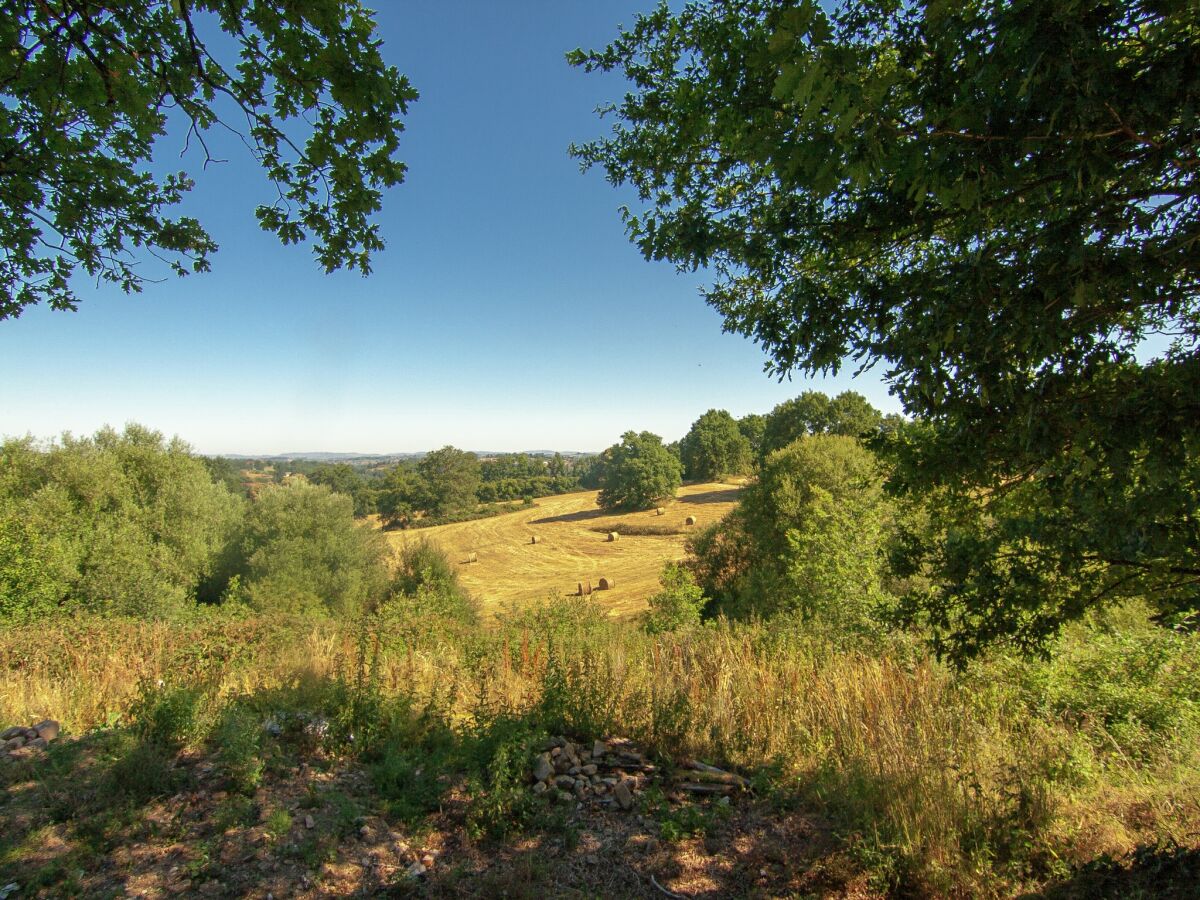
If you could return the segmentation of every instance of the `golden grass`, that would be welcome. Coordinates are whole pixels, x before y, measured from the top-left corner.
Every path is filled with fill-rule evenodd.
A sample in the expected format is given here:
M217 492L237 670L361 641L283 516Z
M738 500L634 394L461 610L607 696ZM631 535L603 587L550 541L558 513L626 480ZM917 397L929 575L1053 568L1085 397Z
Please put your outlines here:
M478 599L485 614L544 600L547 596L574 593L579 582L597 584L601 576L614 579L619 587L603 595L603 607L616 617L629 617L645 609L647 599L659 589L659 576L664 562L684 558L687 535L721 519L737 503L738 484L715 482L684 486L660 517L655 510L610 514L598 509L595 490L540 498L535 507L489 518L422 529L387 532L388 539L397 550L410 541L427 538L438 544L458 567L462 584ZM669 535L623 535L619 541L609 543L606 533L625 525L651 525L658 527L677 526L681 533ZM687 516L696 516L696 526L684 526ZM471 552L477 553L477 563L466 563ZM537 545L530 542L533 535L540 537Z

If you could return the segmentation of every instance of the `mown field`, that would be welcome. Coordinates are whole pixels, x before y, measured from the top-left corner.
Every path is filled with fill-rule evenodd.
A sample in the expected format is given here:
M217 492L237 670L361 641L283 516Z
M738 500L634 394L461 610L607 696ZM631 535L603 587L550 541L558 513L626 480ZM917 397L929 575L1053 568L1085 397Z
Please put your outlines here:
M663 562L684 557L684 544L691 532L717 521L735 506L740 487L735 483L711 482L683 486L676 499L663 506L664 512L607 513L597 507L595 490L541 498L532 508L489 518L423 529L387 532L389 539L398 550L410 542L428 539L440 546L457 566L463 584L479 602L484 613L519 607L554 596L575 593L581 582L597 585L602 577L616 582L613 590L596 594L597 601L613 615L624 618L644 610L647 598L657 590ZM673 533L622 534L616 542L606 540L609 531L628 532L646 529ZM694 526L684 524L689 515L697 520ZM467 562L473 552L477 561Z

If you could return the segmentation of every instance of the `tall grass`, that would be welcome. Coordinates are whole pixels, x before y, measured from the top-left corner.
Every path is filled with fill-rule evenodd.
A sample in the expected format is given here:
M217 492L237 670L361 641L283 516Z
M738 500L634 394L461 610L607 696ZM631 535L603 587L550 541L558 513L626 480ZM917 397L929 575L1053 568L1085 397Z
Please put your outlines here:
M371 692L376 728L412 734L412 710L436 711L444 728L469 728L521 716L538 728L587 736L625 735L662 757L693 756L744 770L775 800L821 811L882 879L935 892L984 892L1036 883L1070 863L1164 839L1184 840L1200 828L1200 719L1200 639L1152 627L1137 610L1120 622L1081 627L1065 639L1053 664L996 657L958 675L902 640L866 649L841 649L804 633L800 626L720 623L676 634L651 635L605 617L588 599L563 599L482 629L467 619L425 614L411 604L384 611L362 625L205 615L183 625L85 618L0 633L0 725L53 715L76 733L131 717L148 685L201 685L215 704L253 696L301 696L318 706L342 688ZM1128 676L1128 654L1145 648L1137 680Z

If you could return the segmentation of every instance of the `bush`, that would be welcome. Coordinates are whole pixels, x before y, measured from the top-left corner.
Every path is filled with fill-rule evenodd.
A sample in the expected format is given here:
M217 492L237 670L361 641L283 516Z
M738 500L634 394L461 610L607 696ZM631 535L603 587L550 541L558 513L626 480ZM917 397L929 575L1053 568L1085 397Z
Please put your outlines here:
M694 556L690 563L700 585L712 596L719 611L735 617L768 616L786 612L841 628L859 629L871 627L883 599L884 549L890 510L882 488L882 473L874 455L853 438L834 435L816 435L799 439L766 457L758 481L744 490L739 506L715 528L700 533L690 545Z
M354 522L352 500L325 487L293 481L264 489L248 511L240 543L239 574L246 602L256 610L353 617L375 605L385 594L388 579L384 538L377 532Z
M460 624L476 624L478 617L477 605L460 583L454 566L441 548L429 541L422 539L407 544L402 550L397 571L392 581L390 605L394 608L401 607L412 613L452 620Z
M649 633L660 633L698 625L706 600L692 573L685 566L670 561L664 567L659 580L663 590L649 598L649 611L643 616L643 626Z
M212 577L242 515L242 501L211 479L207 467L178 439L168 442L158 433L132 424L120 434L105 428L89 439L67 437L43 450L28 440L7 441L0 449L0 615L8 619L37 617L55 609L152 616L175 614L192 603L202 585Z

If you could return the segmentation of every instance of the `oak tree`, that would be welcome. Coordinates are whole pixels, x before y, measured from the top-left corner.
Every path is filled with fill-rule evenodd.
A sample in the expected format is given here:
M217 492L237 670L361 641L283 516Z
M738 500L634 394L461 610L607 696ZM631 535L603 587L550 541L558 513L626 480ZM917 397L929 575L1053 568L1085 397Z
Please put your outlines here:
M217 245L200 220L173 211L194 184L186 171L156 174L150 166L156 142L175 126L182 148L192 147L204 165L210 163L209 133L216 128L235 130L274 188L274 198L254 209L260 226L288 245L311 238L317 263L327 272L346 266L368 274L372 254L384 246L371 215L379 209L383 190L404 180L405 165L395 158L404 113L417 94L405 77L383 60L371 15L355 0L306 0L302 3L267 0L153 0L139 3L80 0L14 0L0 15L0 210L0 320L18 316L25 307L42 301L57 309L76 309L75 272L138 292L147 278L139 266L150 255L179 275L207 271Z
M725 328L752 337L766 349L774 374L832 372L849 362L879 368L917 426L897 429L891 444L893 491L932 498L936 514L928 532L912 535L896 562L933 578L933 590L910 598L910 612L934 627L944 649L961 658L1001 638L1032 649L1093 606L1131 595L1149 597L1169 616L1200 608L1200 199L1200 21L1191 0L916 0L848 0L829 12L813 0L691 2L675 14L663 3L602 49L569 55L586 70L620 71L631 81L609 136L573 149L585 166L600 166L613 184L631 184L642 201L624 211L629 232L646 257L714 273L706 298L724 316Z

